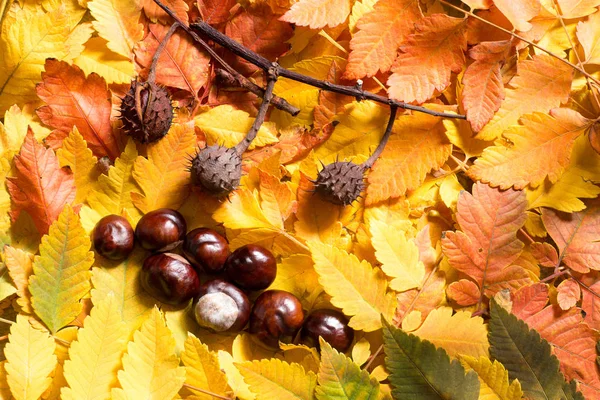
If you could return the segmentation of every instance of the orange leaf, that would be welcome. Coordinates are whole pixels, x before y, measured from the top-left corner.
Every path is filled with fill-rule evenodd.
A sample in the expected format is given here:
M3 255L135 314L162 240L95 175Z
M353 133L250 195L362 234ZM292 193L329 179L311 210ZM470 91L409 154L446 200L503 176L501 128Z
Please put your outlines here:
M541 266L548 267L557 267L559 264L559 260L557 252L555 248L550 244L545 242L541 243L535 242L530 245L530 249L532 254L536 260Z
M398 304L393 321L396 326L400 326L400 322L409 311L419 311L423 322L431 311L437 308L444 300L444 289L446 282L444 274L439 272L434 275L430 276L424 284L423 289L413 289L397 294L397 300Z
M575 271L582 273L587 273L591 269L596 270L600 270L600 242L597 240L600 235L600 202L596 199L586 203L588 208L576 213L566 213L546 208L542 208L542 220L549 234L556 244L562 262Z
M350 52L344 78L349 79L356 79L374 76L378 71L387 72L396 57L398 47L409 33L413 30L415 22L423 17L417 0L380 0L375 5L373 11L366 14L357 22L358 31L352 38L350 42Z
M293 23L300 26L308 26L312 29L319 29L327 26L334 27L344 22L350 13L351 5L351 0L298 0L281 18L282 21Z
M220 24L225 22L229 19L230 15L230 11L233 7L237 5L236 0L198 0L198 7L203 21L209 24L214 25Z
M496 42L485 42L481 43L469 50L469 57L475 60L465 71L463 78L464 89L462 95L462 104L466 111L467 119L469 121L474 132L480 131L499 108L504 97L504 86L501 74L501 65L508 53L511 47L511 41L500 41Z
M586 314L585 318L585 322L592 328L596 330L600 330L600 299L597 294L600 293L600 282L596 282L596 283L589 287L589 289L583 290L582 309Z
M193 40L181 30L177 30L175 34L171 37L159 59L156 74L156 82L163 85L186 90L195 95L206 84L208 77L208 71L210 59L206 53L197 46ZM143 77L147 77L152 58L160 42L164 37L170 27L158 24L149 24L148 28L149 32L142 42L138 44L134 51L136 61L142 69L140 73Z
M96 157L107 156L113 160L121 153L118 135L114 134L110 123L111 103L111 95L103 78L93 72L86 78L84 72L77 66L72 66L65 62L53 59L46 59L45 72L42 72L42 82L37 85L36 90L39 97L48 104L38 109L37 114L44 123L57 129L51 136L58 136L61 140L69 134L75 125ZM47 140L53 140L50 136Z
M480 180L493 186L498 186L502 189L513 187L517 189L522 189L526 186L537 187L547 178L552 184L558 180L569 163L571 152L575 139L585 131L589 125L588 121L575 111L568 109L557 109L552 111L552 116L540 113L529 114L521 117L521 125L511 127L503 135L506 140L498 140L495 145L485 149L480 157L468 171L468 175L475 180Z
M13 204L13 208L10 213L12 220L16 221L21 211L25 211L31 216L36 227L41 234L48 233L49 226L55 221L65 205L72 202L75 198L76 190L73 175L65 169L60 168L59 162L53 150L46 148L35 140L32 130L29 128L19 154L14 157L15 169L15 177L9 177L6 182Z
M314 110L314 127L318 129L322 128L328 123L332 121L335 115L336 115L344 110L344 106L350 103L354 100L352 97L342 95L324 90L319 93L319 103ZM335 84L340 84L341 75L345 66L341 66L337 60L333 60L329 72L325 81Z
M516 233L525 224L527 202L524 192L511 190L503 192L480 183L473 185L472 194L462 191L458 198L456 219L462 231L446 232L442 240L442 249L452 267L466 274L475 281L483 294L489 297L503 288L516 288L532 283L529 274L523 267L515 265L523 250L523 243L517 238Z
M559 284L557 288L557 301L561 309L567 310L574 307L579 300L581 296L581 290L579 284L575 280L571 279L566 279Z
M433 14L414 24L416 32L408 37L406 44L401 46L402 51L392 66L392 74L388 80L390 97L403 101L422 103L433 96L436 91L442 91L450 84L451 72L460 72L465 64L464 52L467 46L466 37L466 19L453 18L443 14Z
M445 130L440 118L434 117L424 114L415 114L400 117L396 122L393 133L382 155L377 161L368 176L368 182L366 204L370 205L390 198L394 198L405 195L408 190L417 189L431 170L441 167L450 155L452 147L445 134Z
M143 9L145 14L152 22L156 22L160 20L167 23L170 17L152 0L140 0L138 4ZM187 24L189 22L187 13L189 8L184 0L164 0L161 2L174 12L181 20Z
M600 6L600 0L557 0L561 13L564 18L580 18L591 14L597 11L597 7Z
M549 291L547 285L542 283L536 283L531 285L522 287L517 291L512 294L512 313L518 316L522 319L526 319L531 316L542 310L548 301Z
M481 296L480 288L473 281L466 279L460 279L459 281L453 282L446 288L446 293L449 298L453 300L458 304L462 306L468 306L476 304L479 300Z
M508 19L517 30L525 32L531 29L532 25L527 22L540 13L541 5L539 0L493 0L495 5Z

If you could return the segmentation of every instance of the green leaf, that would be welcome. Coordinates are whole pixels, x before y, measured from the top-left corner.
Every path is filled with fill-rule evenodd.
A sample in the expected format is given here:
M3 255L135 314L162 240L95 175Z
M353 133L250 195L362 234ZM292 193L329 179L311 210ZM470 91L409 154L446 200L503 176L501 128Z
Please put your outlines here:
M489 326L490 355L505 366L511 379L518 379L526 398L531 399L558 400L584 399L581 393L577 392L574 384L570 385L566 383L565 378L559 370L559 361L551 352L551 348L548 342L540 337L538 332L528 328L527 324L508 312L492 300L491 305L491 318Z
M480 385L476 373L471 371L466 374L462 365L456 360L451 361L445 350L436 347L429 341L420 339L416 336L406 333L383 320L384 347L386 355L386 366L390 373L389 379L393 387L392 394L394 398L406 400L450 399L463 400L478 400Z
M318 381L319 385L316 389L316 397L320 400L344 400L349 399L376 400L379 395L379 382L375 379L370 377L369 373L365 370L363 370L349 358L332 348L327 342L320 337L321 359L318 376Z

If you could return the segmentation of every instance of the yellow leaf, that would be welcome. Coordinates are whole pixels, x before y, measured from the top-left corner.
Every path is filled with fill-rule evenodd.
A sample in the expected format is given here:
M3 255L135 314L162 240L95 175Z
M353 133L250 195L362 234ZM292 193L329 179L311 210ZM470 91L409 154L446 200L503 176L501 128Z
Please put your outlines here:
M88 2L87 6L95 20L92 25L98 32L100 36L108 41L107 45L109 49L128 58L132 57L132 50L135 44L143 38L143 25L138 22L139 18L141 14L141 10L135 0L94 0Z
M266 216L273 225L283 228L284 221L288 219L296 207L297 203L295 199L295 195L289 184L285 182L281 182L279 178L267 172L259 171L260 180L259 189L259 193L261 201L261 206Z
M372 238L372 244L376 251L376 257L382 264L381 268L386 275L393 278L390 284L390 288L396 291L400 292L421 286L425 273L425 268L423 264L419 259L419 251L413 240L409 241L407 240L404 232L399 232L394 227L390 226L383 222L376 221L372 221L370 227Z
M80 55L73 60L73 63L78 66L85 72L86 76L93 72L97 73L105 79L108 84L115 83L128 83L132 80L135 73L133 63L128 59L116 53L105 50L107 46L107 41L100 37L94 37L87 42L83 51Z
M118 386L116 374L121 367L121 358L126 349L126 345L129 334L125 324L122 320L120 311L113 296L108 296L93 307L89 316L85 318L82 329L78 329L77 340L72 343L69 350L69 358L64 365L64 375L70 387L61 390L61 397L66 400L101 399L110 398L111 388Z
M12 394L16 400L37 400L51 383L49 375L54 369L57 363L57 358L54 354L55 346L54 339L45 331L39 331L31 326L26 316L18 315L16 321L11 327L8 342L4 350L7 361L5 365L8 383Z
M63 367L65 362L68 358L69 344L76 340L78 329L76 326L68 326L55 334L54 337L56 344L55 354L57 357L58 362L52 376L52 382L49 388L44 393L41 397L45 400L61 400L60 392L62 388L68 385L66 380L65 380Z
M455 210L458 199L459 194L464 190L463 186L459 182L456 174L450 174L443 178L443 180L441 183L439 191L440 197L446 206L451 209Z
M311 372L306 373L303 367L295 363L289 364L283 361L276 359L265 359L260 361L255 361L235 364L243 376L246 383L250 386L250 390L255 393L257 400L270 400L274 399L283 400L309 400L313 398L316 385L316 375Z
M378 0L360 0L355 2L352 8L349 18L349 30L354 34L356 31L356 24L361 17L370 12L374 10L374 6Z
M28 282L30 277L33 272L33 255L22 250L9 246L5 246L5 263L11 277L17 289L17 293L19 297L16 301L24 312L30 314L34 311L31 306L31 295L28 289Z
M215 353L210 352L207 346L191 333L188 333L188 337L185 342L185 349L181 356L182 361L186 369L186 376L185 383L192 386L212 392L226 397L229 389L226 376L220 368L219 361ZM214 397L193 390L189 388L198 398L210 400Z
M6 360L1 362L0 363L0 400L9 400L13 398L10 391L10 388L7 381L7 374L5 368Z
M446 131L446 135L452 144L463 150L467 158L480 156L484 149L492 144L492 142L477 139L473 136L476 134L472 131L471 125L467 120L451 119L444 119L443 124Z
M277 274L275 280L268 289L274 289L283 290L293 294L301 301L305 309L312 309L312 304L323 290L318 281L318 276L313 267L313 263L310 256L302 254L294 254L288 257L283 258L277 267Z
M72 29L76 28L84 15L86 10L80 6L76 0L43 0L41 1L43 8L47 11L51 11L62 7L64 8L63 12L67 15L68 19L68 24Z
M210 109L210 110L204 113L200 114L194 118L195 126L202 130L205 134L208 145L217 144L229 147L233 147L239 143L246 135L255 120L244 111L238 110L229 105L221 105ZM255 139L248 149L265 146L277 142L277 126L272 122L265 122L259 130Z
M299 26L308 26L312 29L319 29L326 26L333 27L343 23L349 15L351 3L350 0L300 0L292 5L292 6L281 18L281 20L292 23Z
M179 359L175 353L175 341L170 330L166 325L161 311L154 307L149 317L143 324L139 330L135 332L133 341L128 344L127 353L123 357L123 369L117 373L122 389L113 389L113 393L123 398L135 399L162 400L174 398L184 383L186 371L184 367L179 366Z
M363 337L353 346L351 354L352 354L352 358L355 363L360 366L367 362L370 356L371 356L370 343L367 339Z
M487 327L481 317L471 317L471 313L466 311L459 311L452 315L453 311L451 307L440 307L430 312L424 322L417 330L412 333L418 336L422 339L428 340L437 346L444 348L451 357L455 357L458 355L467 355L475 357L484 356L489 357L489 343L487 337Z
M49 234L43 237L40 247L40 255L34 258L33 273L29 280L29 290L32 296L32 305L35 312L50 330L54 333L75 319L82 309L81 299L90 289L90 269L94 260L94 254L90 251L91 243L90 239L83 229L78 217L74 212L70 205L66 205L56 221L49 227Z
M327 293L332 296L331 303L335 306L342 309L345 315L351 316L349 325L356 330L373 331L381 328L381 314L390 321L395 310L396 303L395 298L391 293L387 293L387 281L383 273L378 268L374 268L366 261L360 262L357 257L335 247L317 242L308 242L315 265L315 269L319 275L319 281Z
M0 37L0 88L0 113L4 113L10 106L16 103L21 104L38 99L35 90L35 85L40 79L46 58L54 58L61 59L67 56L67 49L64 44L69 34L69 29L64 9L59 8L46 14L39 9L34 12L19 9L13 23L8 25Z
M236 336L232 346L231 353L235 362L240 362L273 358L277 352L276 348L267 346L254 336L247 332L241 332Z
M461 356L460 359L463 365L470 367L477 373L481 386L480 391L479 400L520 400L523 394L519 380L515 379L509 384L508 372L502 364L496 360L492 361L484 356L478 358L467 356Z
M174 124L164 138L157 142L148 145L147 150L148 158L138 156L135 162L133 170L133 177L142 189L143 194L133 193L131 196L136 207L144 213L160 208L167 208L178 209L182 204L189 193L190 176L186 168L189 164L188 158L194 151L196 143L196 136L192 125L186 124Z
M217 354L218 354L219 363L221 367L225 372L229 385L233 390L236 397L242 400L254 400L257 396L251 392L249 386L245 382L239 370L235 367L232 355L228 351L219 350Z
M17 292L17 290L11 281L9 277L9 272L5 264L0 263L0 299L3 300L7 298Z
M57 154L61 167L69 166L74 176L76 188L76 192L75 203L81 203L87 199L88 195L94 187L99 174L97 166L97 159L88 147L86 142L83 138L75 125L72 131L67 138L63 140L61 148L57 150Z

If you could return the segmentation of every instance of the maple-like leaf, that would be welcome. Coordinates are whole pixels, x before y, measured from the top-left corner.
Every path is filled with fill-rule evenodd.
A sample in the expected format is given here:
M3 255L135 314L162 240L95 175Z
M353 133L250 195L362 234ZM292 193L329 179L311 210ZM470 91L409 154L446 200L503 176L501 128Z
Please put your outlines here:
M508 0L493 0L494 5L503 13L512 24L514 28L520 31L525 32L531 29L532 25L527 22L539 14L541 6L539 0L514 1Z
M383 320L383 328L384 346L386 357L386 366L390 373L389 380L393 387L392 394L395 398L406 398L410 396L423 399L474 400L478 399L480 385L476 374L471 371L465 374L464 367L456 360L451 361L447 353L442 349L438 349L430 342L391 326Z
M600 27L600 12L595 12L594 14L590 15L586 21L582 21L577 24L577 37L584 51L585 57L585 62L591 64L600 64L600 39L599 35Z
M208 80L208 69L210 59L205 51L200 48L188 35L178 29L169 40L159 58L156 70L156 82L163 85L178 88L189 91L195 96ZM141 67L140 75L147 76L156 50L169 29L169 26L158 24L149 24L148 33L144 39L134 50L135 60Z
M315 265L315 269L319 275L319 281L327 293L332 296L331 303L335 306L342 309L345 314L351 316L349 324L352 328L369 332L381 328L381 314L390 321L395 308L394 296L387 292L387 282L381 270L374 268L366 261L360 262L357 257L335 247L317 242L308 242Z
M479 132L492 117L499 108L505 96L504 91L504 85L501 74L501 65L504 61L511 47L511 41L499 41L497 42L483 42L470 49L468 55L475 61L467 67L462 80L464 87L462 95L462 104L466 111L467 119L470 123L474 132Z
M113 398L128 399L173 399L185 381L186 369L179 365L179 359L175 353L175 341L172 333L167 326L162 312L155 306L150 315L139 330L135 332L133 341L128 344L126 353L123 357L123 369L118 372L118 378L122 389L112 389Z
M52 134L63 138L69 134L75 125L96 157L107 156L114 160L120 153L119 139L113 132L110 121L111 106L110 93L103 78L93 72L87 78L79 67L70 65L66 62L48 58L45 65L45 70L42 74L42 82L36 86L36 90L39 97L48 104L38 109L37 114L44 123L58 130Z
M521 119L521 125L511 127L503 134L505 141L499 140L496 145L485 149L481 157L477 159L468 173L471 178L505 189L512 187L522 190L525 186L538 187L547 177L551 183L556 182L568 164L575 139L583 133L589 125L588 121L575 111L568 109L555 109L551 115L539 113L525 115Z
M167 208L178 209L189 194L189 173L185 168L190 164L188 159L195 149L196 143L196 136L192 124L174 124L165 138L147 146L147 158L138 156L135 162L132 175L142 190L142 194L131 193L133 203L144 213L160 208Z
M274 358L257 361L251 361L234 364L244 377L245 382L249 385L250 389L256 396L256 400L267 400L275 398L286 399L296 399L309 400L313 398L317 380L316 376L312 371L306 372L301 365L294 363L290 364L286 362Z
M22 315L17 315L16 321L11 327L7 345L3 351L7 361L4 366L6 370L8 383L11 393L16 400L29 400L38 399L48 387L53 379L49 376L56 366L57 358L54 353L55 347L54 339L45 331L36 330L29 322L28 318Z
M76 126L75 126L69 136L63 140L61 148L57 150L57 156L60 162L61 167L68 166L73 173L76 189L75 203L83 203L87 198L93 188L100 173L97 167L97 158L93 155L91 150L87 147L87 143L80 133Z
M93 72L103 77L108 84L115 83L130 83L134 76L134 66L130 59L116 53L106 51L107 41L99 36L92 38L86 42L83 52L73 60L73 63L82 69L87 76Z
M578 272L587 273L592 269L596 270L600 269L600 243L597 239L600 228L600 203L594 200L587 203L587 208L581 212L575 213L565 213L546 208L542 208L542 219L549 234L556 244L559 251L559 261L562 262L570 268Z
M460 360L463 364L473 369L478 375L481 386L479 397L480 400L520 400L523 395L520 383L516 378L509 383L508 373L504 365L496 360L492 361L488 358L483 356L478 358L461 355Z
M398 47L414 28L414 23L423 17L417 0L379 0L375 5L373 11L366 14L357 22L358 30L349 43L351 51L348 58L348 63L343 77L347 79L358 79L373 76L379 71L385 72L389 70L396 57Z
M462 306L468 306L476 304L481 296L481 292L479 288L476 283L471 280L465 279L460 279L459 281L453 282L447 286L446 291L447 296L458 304Z
M571 308L576 305L579 300L581 296L581 290L579 284L575 280L571 279L566 279L558 285L557 290L557 301L561 309L566 310Z
M31 306L31 295L28 289L29 283L29 278L33 272L33 255L26 252L20 249L15 248L11 246L5 246L4 251L4 260L10 276L16 287L16 292L19 297L16 301L24 312L30 314L34 312Z
M143 25L138 22L141 12L140 8L135 0L92 0L87 3L87 6L95 20L92 24L101 37L108 41L107 47L117 53L130 59L132 58L132 51L136 43L142 39L143 35Z
M152 22L156 22L160 20L164 22L168 22L169 18L165 11L161 8L152 0L140 0L139 3L145 14ZM161 3L174 12L177 17L185 23L188 24L188 13L189 7L184 0L166 0Z
M533 56L531 60L521 61L518 65L518 73L509 83L505 91L505 100L490 122L477 134L477 138L483 140L492 140L498 138L509 127L516 124L522 115L534 112L547 112L551 109L567 101L573 76L573 70L563 63L549 56L542 54Z
M316 389L316 398L319 400L346 400L358 398L366 400L375 400L379 398L379 384L376 379L372 378L366 370L363 370L349 358L335 350L321 337L320 339L321 359L319 368L318 379L319 386Z
M21 11L16 13L13 24L4 24L0 38L0 87L0 114L4 113L9 107L16 103L22 104L36 99L35 90L35 83L39 81L40 75L44 68L44 60L52 57L60 59L67 56L67 49L65 45L69 32L67 25L67 17L61 8L44 14L40 9L34 12Z
M81 226L79 218L68 204L50 227L49 234L43 237L40 247L40 255L35 257L33 267L33 274L30 278L29 289L32 296L32 305L35 312L50 330L54 333L75 319L83 307L79 300L91 289L90 280L91 274L89 270L93 263L94 255L90 250L91 240Z
M462 231L446 232L442 240L442 249L452 267L470 276L477 284L484 296L489 296L504 288L517 288L531 282L530 274L523 268L514 264L521 254L524 245L516 236L517 231L523 226L525 219L526 200L523 192L511 190L503 192L480 183L473 185L472 194L462 192L458 201L456 218Z
M25 211L33 217L36 227L41 234L47 233L49 227L59 215L65 205L73 201L76 195L73 175L65 169L60 168L58 160L53 150L46 148L38 143L34 137L33 132L29 129L20 153L14 157L15 169L15 177L7 177L6 184L14 205L11 216L16 221L21 210Z
M444 133L444 127L440 118L435 117L424 114L416 114L409 116L403 116L396 122L393 132L382 155L376 162L367 178L369 183L367 190L366 204L370 205L385 200L405 195L408 190L417 189L431 170L441 167L450 155L452 147Z
M219 362L216 354L210 352L207 345L203 343L195 336L191 333L188 333L188 337L185 341L185 349L181 354L181 358L186 370L186 378L185 383L191 386L205 390L219 395L226 396L229 388L225 374L220 368ZM196 396L201 396L201 392L195 392L191 389Z
M61 389L61 399L87 399L110 398L111 389L118 386L116 373L121 367L121 359L125 351L129 333L122 319L114 296L109 296L93 306L89 316L84 319L83 328L78 330L77 339L69 348L69 358L64 364L64 374L69 386Z
M334 27L344 22L350 13L351 0L300 0L292 5L292 7L280 18L283 20L299 26L308 26L312 29L319 29L327 26Z
M565 18L571 19L572 18L580 18L591 14L597 11L597 7L600 6L600 0L557 0L561 15Z
M401 101L422 103L433 96L436 91L441 92L450 84L451 73L461 71L465 63L464 52L467 46L465 31L466 27L465 19L450 17L444 14L433 14L415 23L415 33L411 34L400 48L401 52L391 68L393 73L387 81L389 88L388 92L390 97Z

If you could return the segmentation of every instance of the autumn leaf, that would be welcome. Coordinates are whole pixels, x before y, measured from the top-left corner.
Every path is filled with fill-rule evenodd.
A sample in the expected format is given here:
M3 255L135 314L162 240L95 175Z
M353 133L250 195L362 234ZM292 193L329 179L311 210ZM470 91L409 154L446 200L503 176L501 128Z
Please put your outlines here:
M303 367L298 364L290 364L277 359L264 360L258 361L250 361L243 363L235 363L236 366L243 376L251 391L256 394L256 400L276 398L287 399L299 399L308 400L313 397L317 379L316 375L312 372L306 373Z
M566 279L557 286L557 301L561 309L566 310L571 308L576 305L579 300L581 296L581 290L579 284L575 280L571 279Z
M539 14L541 5L539 0L527 1L493 0L494 4L507 18L517 30L525 32L531 29L532 25L528 21Z
M479 400L520 400L523 396L520 383L516 378L509 383L508 372L501 362L494 360L493 362L486 357L481 357L477 358L469 356L461 356L460 360L463 365L470 367L477 373L481 386Z
M394 324L398 326L410 310L418 311L421 315L422 321L433 310L435 309L445 301L445 294L444 289L446 285L446 280L443 273L436 273L426 280L422 289L412 289L408 291L400 293L396 296L397 306L393 320Z
M593 13L597 11L596 7L600 6L600 1L596 0L557 0L561 15L565 18L579 18L584 17Z
M145 14L152 22L157 22L157 20L168 21L168 15L152 0L141 0L139 3ZM189 8L184 0L167 0L162 3L175 13L183 22L188 23L188 12Z
M414 0L379 0L371 11L358 20L356 25L358 30L349 43L351 51L348 58L348 63L343 77L347 79L358 79L373 76L379 71L385 72L389 70L396 57L398 47L413 29L413 24L419 20L422 16L418 2Z
M585 62L589 64L600 64L600 49L598 33L600 29L600 12L596 12L588 17L587 21L582 21L577 24L577 37L584 50L585 56Z
M34 312L31 306L31 295L28 288L29 284L29 279L33 272L33 255L19 249L9 246L5 246L4 251L4 260L10 276L16 287L16 292L19 297L16 301L24 312L30 314Z
M461 279L451 283L447 286L446 291L447 296L458 304L462 306L468 306L476 304L479 300L481 296L481 292L477 284L471 280L465 279Z
M292 7L280 18L284 21L291 22L298 26L308 26L312 29L319 29L327 26L334 27L344 22L350 12L351 0L300 0L292 5Z
M87 144L75 125L69 136L63 140L61 148L57 150L57 154L61 167L68 167L73 173L76 189L75 203L83 203L87 198L89 194L95 187L95 183L100 173L97 167L97 158L93 155L91 150L87 146Z
M190 332L185 342L185 349L181 356L182 361L186 368L186 378L185 383L191 386L205 390L224 396L226 395L229 388L225 374L220 368L219 362L216 354L209 351L208 346L204 344L195 336ZM210 396L203 395L199 392L195 392L191 389L198 398L207 398Z
M467 45L465 33L466 24L464 19L454 18L441 14L433 14L415 24L415 33L411 34L400 48L401 52L391 68L393 73L387 81L390 97L401 101L422 103L433 96L435 91L442 91L450 84L451 72L460 72L465 63L464 51ZM415 74L420 79L414 79Z
M114 159L120 154L119 138L113 133L110 121L111 106L110 93L103 78L94 73L86 77L80 68L54 59L47 59L45 66L45 70L42 74L42 81L36 88L37 94L47 105L38 109L37 114L44 123L58 130L51 135L63 138L70 133L75 125L88 144L95 156L99 158L105 156Z
M116 53L106 51L107 41L100 37L94 37L86 42L83 52L73 60L73 63L82 69L87 76L94 72L103 77L108 84L113 83L130 83L134 75L134 66L130 59Z
M62 210L65 204L71 203L75 198L76 192L73 175L65 170L60 168L58 159L53 150L46 148L42 145L38 144L34 137L33 132L29 129L21 150L14 158L16 172L14 177L7 178L6 182L13 204L11 215L12 220L17 219L21 211L25 211L33 217L36 227L41 234L47 233L50 225L54 222Z
M138 22L141 12L136 0L93 0L87 2L87 6L95 20L93 26L100 36L108 42L107 47L111 50L129 59L132 59L132 51L136 43L142 39L143 35L143 26Z

